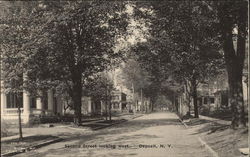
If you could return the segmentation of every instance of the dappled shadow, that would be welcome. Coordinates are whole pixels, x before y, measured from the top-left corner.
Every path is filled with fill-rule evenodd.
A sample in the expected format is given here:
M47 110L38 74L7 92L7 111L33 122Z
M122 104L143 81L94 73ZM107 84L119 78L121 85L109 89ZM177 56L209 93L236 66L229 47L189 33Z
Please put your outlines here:
M93 130L102 129L100 128L108 127L117 123L120 123L126 121L125 119L119 119L117 120L111 120L111 121L109 120L105 120L93 123L87 124L83 124L80 126L84 127L87 127Z
M195 122L190 122L191 125L189 126L201 125L201 128L197 129L197 131L191 135L204 133L211 134L219 132L217 131L222 131L226 129L230 128L230 125L221 124L216 122L202 119L196 119Z
M207 123L210 123L211 121L203 119L193 118L195 119L190 119L190 121L186 122L185 123L189 126L195 126Z
M84 139L84 142L88 141L97 137L97 135L100 141L104 139L105 136L112 135L126 133L134 132L139 130L144 129L151 127L158 126L175 125L182 125L178 119L169 119L165 118L167 119L138 119L115 125L111 127L96 131L94 131L88 134L82 133L68 133L70 132L59 134L59 136L66 136L65 141L77 140L81 140ZM116 139L117 141L125 139L129 140L128 139L128 138L133 139L138 138L143 136L143 137L147 136L147 138L157 138L157 136L143 135L136 135L134 136L124 136L120 138L122 139ZM100 136L103 135L105 135L104 136Z

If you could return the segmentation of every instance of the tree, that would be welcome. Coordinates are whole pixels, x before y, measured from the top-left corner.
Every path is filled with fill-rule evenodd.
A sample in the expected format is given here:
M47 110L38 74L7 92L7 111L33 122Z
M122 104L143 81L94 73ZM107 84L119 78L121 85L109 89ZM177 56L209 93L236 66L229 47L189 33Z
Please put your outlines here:
M16 102L18 110L19 137L20 140L24 139L22 135L21 114L21 99L23 91L27 89L27 80L23 78L25 78L25 70L27 66L25 61L31 58L27 56L31 50L26 47L31 42L29 41L34 39L33 32L26 28L28 24L32 27L34 23L28 23L30 22L28 18L32 10L32 6L34 6L34 3L16 2L17 3L11 2L1 2L2 7L0 21L1 21L0 30L2 35L0 39L1 43L1 80L4 84L3 88L6 94L12 94Z
M92 77L89 78L83 88L84 88L83 90L87 96L89 96L95 101L99 101L105 102L105 106L106 112L105 116L107 121L108 114L109 114L109 120L111 120L111 99L112 93L111 93L114 89L113 81L106 75L108 74L104 72L96 74ZM107 114L108 108L109 106L109 113L108 112Z
M242 84L242 75L246 53L246 47L247 31L248 27L247 23L248 15L248 2L243 0L242 1L218 2L213 2L205 1L203 2L211 11L215 13L218 20L218 34L220 37L220 41L222 45L224 58L228 75L229 93L229 103L231 107L233 115L232 118L232 127L235 128L243 126L246 126L245 111L244 106Z
M233 115L232 120L232 125L234 129L240 126L246 126L245 111L244 106L242 84L242 74L244 66L244 62L246 53L246 45L247 31L248 25L247 27L248 11L248 1L231 1L229 2L220 2L216 3L216 11L218 14L220 35L221 35L221 42L223 46L227 72L228 73L229 93L229 101L232 111Z
M1 30L7 35L2 38L4 43L1 48L4 53L4 61L6 73L5 81L10 80L6 78L15 77L10 73L16 70L17 62L21 64L21 66L18 65L20 75L25 72L27 76L26 84L26 88L33 91L32 93L38 94L36 89L45 89L54 88L61 84L66 85L73 103L73 107L76 116L75 123L81 124L81 106L82 86L88 77L105 69L111 64L111 59L116 61L123 55L119 51L115 49L115 45L118 43L118 39L123 35L121 32L125 32L127 24L124 3L122 2L115 2L113 3L96 1L90 2L79 1L71 2L65 2L46 1L44 2L21 2L26 8L17 8L17 13L20 10L28 13L12 17L16 21L8 19L8 13ZM14 5L18 3L13 2L6 10L15 10ZM11 55L17 60L14 60L9 56ZM16 13L10 14L15 15Z
M127 88L132 90L134 95L134 93L140 93L140 95L150 99L152 103L151 104L151 111L153 111L153 105L152 105L156 100L156 98L158 94L159 86L158 82L154 82L152 79L152 77L146 70L141 67L140 62L137 61L136 58L131 58L126 62L125 61L124 66L121 67L121 76L122 82Z
M151 37L147 40L147 44L144 44L149 47L142 49L148 51L147 53L140 53L145 56L147 55L150 57L145 57L144 61L148 59L147 66L152 67L160 65L160 73L166 74L157 76L166 80L170 75L178 83L191 85L191 94L193 101L195 112L195 117L198 117L197 92L197 87L200 82L205 80L210 75L216 72L221 64L221 56L218 51L220 47L214 25L216 21L214 19L214 14L209 11L209 9L205 8L201 2L184 2L180 3L176 2L162 2L155 4L150 4L153 11L151 14L151 30L150 28ZM158 60L152 60L153 55L154 56L158 57ZM142 51L141 47L138 51ZM162 66L158 63L163 63Z
M121 32L126 29L126 21L121 19L125 17L122 11L123 4L118 2L114 3L100 2L94 1L92 2L62 2L58 3L52 2L48 2L46 5L49 12L45 10L44 15L53 17L50 23L48 24L46 29L49 33L50 42L46 47L52 50L48 53L49 58L49 62L53 62L58 65L52 69L55 73L63 69L63 72L56 76L55 79L62 80L68 85L70 90L69 94L72 99L74 106L73 106L76 116L75 121L76 125L81 123L81 108L82 86L88 77L96 73L103 71L111 63L111 59L116 59L123 54L114 51L114 46L117 42L117 38L122 35ZM49 9L53 6L53 10Z

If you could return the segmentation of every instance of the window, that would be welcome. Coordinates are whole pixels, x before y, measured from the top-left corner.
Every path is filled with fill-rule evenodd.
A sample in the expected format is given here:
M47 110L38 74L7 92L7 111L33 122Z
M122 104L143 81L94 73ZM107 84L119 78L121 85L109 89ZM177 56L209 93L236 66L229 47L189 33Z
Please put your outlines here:
M113 108L114 109L119 109L119 103L114 103L112 104Z
M47 93L45 94L43 94L42 101L43 101L44 109L47 110L48 108L48 98Z
M53 109L56 114L57 112L57 98L55 96L53 99ZM91 104L91 106L92 106L92 105Z
M7 96L7 108L17 108L18 107L18 103L17 105L18 101L20 104L21 109L23 106L23 100L22 93L20 93L19 97L16 96L18 95L13 93L9 93L5 96Z
M212 103L213 104L215 100L214 98L210 98L210 103Z
M30 100L30 108L36 108L36 98L35 97L31 97Z
M204 104L207 104L207 98L205 96L204 100Z

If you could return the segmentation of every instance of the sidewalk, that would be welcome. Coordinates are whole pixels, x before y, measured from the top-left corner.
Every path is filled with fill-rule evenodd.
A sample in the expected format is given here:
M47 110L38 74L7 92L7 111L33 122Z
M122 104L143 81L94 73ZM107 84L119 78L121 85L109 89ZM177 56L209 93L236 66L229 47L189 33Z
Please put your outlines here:
M64 140L66 140L70 138L79 136L85 134L92 134L94 130L97 130L112 126L113 125L119 124L126 121L130 119L133 119L141 115L121 115L123 116L116 117L112 117L112 122L107 121L103 119L99 119L88 121L84 121L81 126L75 126L71 124L63 124L59 123L47 124L43 124L36 127L30 128L23 128L23 138L22 145L18 144L19 135L12 136L6 137L1 138L3 149L1 156L10 156L41 147ZM18 132L18 128L12 128L12 131ZM53 138L46 139L47 136L53 136ZM93 128L87 126L91 125L96 126ZM34 138L39 138L40 141L34 140ZM29 140L34 141L32 142L28 142Z
M19 137L19 135L13 135L15 136L1 137L1 142L4 142L16 139L20 138ZM27 134L23 135L23 138L31 136L34 136L36 134Z
M38 147L50 144L50 143L58 141L59 139L61 140L66 139L80 135L87 134L91 134L95 130L101 129L124 122L128 120L133 119L142 115L121 115L123 116L116 117L112 117L112 122L110 123L107 121L103 119L99 119L88 121L84 121L80 127L74 126L71 124L54 123L48 124L42 124L36 127L30 128L24 128L22 129L23 133L23 138L27 140L28 139L33 139L33 137L37 137L42 136L44 137L49 136L53 136L56 138L52 140L51 139L46 141L44 138L44 140L40 142L36 141L34 146L33 144L28 142L31 145L32 149ZM8 146L8 152L11 154L20 153L27 150L31 149L29 145L29 147L25 147L18 149L15 148L16 146L11 146L11 141L18 141L19 137L19 135L14 135L16 136L2 137L0 142L4 142L6 149ZM92 130L91 127L87 127L87 126L92 124L98 126ZM10 130L14 132L18 133L18 128L11 128ZM5 149L5 155L7 154L8 157L8 154ZM53 126L48 126L51 125ZM22 145L17 146L22 146Z

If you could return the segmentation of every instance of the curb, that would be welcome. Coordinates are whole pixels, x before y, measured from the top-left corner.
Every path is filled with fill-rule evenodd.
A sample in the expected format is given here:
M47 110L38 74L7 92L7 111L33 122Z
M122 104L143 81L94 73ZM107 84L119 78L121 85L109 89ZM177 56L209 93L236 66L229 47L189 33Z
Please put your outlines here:
M186 127L184 128L189 128L189 126L185 124L187 123L183 122L178 116L179 121Z
M219 157L217 153L204 141L199 137L198 138L198 139L202 145L203 147L204 145L206 149L209 150L210 153L215 157Z
M64 139L58 138L48 141L46 141L42 143L40 143L36 145L25 148L23 148L20 150L18 150L11 152L3 154L0 155L3 157L11 156L26 152L32 150L45 146L51 144L62 141Z
M198 138L198 139L202 146L206 147L204 148L206 149L211 153L213 157L219 157L218 153L213 150L208 144L199 137ZM187 130L189 127L189 126L179 118L179 115L178 118L180 121L185 127Z

